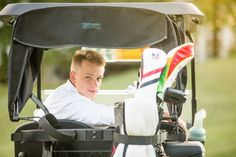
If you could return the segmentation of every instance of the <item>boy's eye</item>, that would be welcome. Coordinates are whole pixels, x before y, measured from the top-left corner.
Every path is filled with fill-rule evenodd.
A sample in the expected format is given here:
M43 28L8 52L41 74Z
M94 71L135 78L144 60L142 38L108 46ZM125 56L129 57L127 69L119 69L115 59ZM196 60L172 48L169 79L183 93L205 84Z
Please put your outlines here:
M92 80L92 78L93 77L89 76L84 77L87 79L85 80Z
M96 81L101 81L103 79L100 77L96 79L98 80Z

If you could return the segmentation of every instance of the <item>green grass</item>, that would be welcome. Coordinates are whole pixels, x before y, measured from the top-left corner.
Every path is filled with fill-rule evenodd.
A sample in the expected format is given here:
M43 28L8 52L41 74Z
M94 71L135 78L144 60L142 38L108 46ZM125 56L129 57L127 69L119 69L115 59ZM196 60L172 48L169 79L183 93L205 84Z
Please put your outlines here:
M236 94L235 90L236 84L236 58L231 59L221 60L209 60L203 63L197 63L196 68L197 90L198 109L205 108L207 112L207 116L204 122L204 125L207 132L207 139L205 144L206 148L206 157L232 157L236 152L236 135L235 137L236 127L235 123L236 119ZM10 141L10 135L19 124L20 123L14 123L9 121L7 109L7 85L0 85L0 123L1 121L0 130L0 157L12 157L14 152L13 151L13 142ZM111 86L115 86L120 89L127 87L128 84L132 84L132 81L137 78L137 71L132 70L128 72L111 77L110 76L104 79L102 88L104 89ZM22 115L32 113L34 105L28 104L24 110Z
M197 72L196 74L198 83L197 84L198 108L205 108L207 111L207 117L205 121L205 127L207 131L207 139L206 143L207 157L214 157L218 156L225 157L233 157L236 153L236 135L235 137L236 127L235 123L236 119L236 94L235 90L236 84L236 68L235 70L236 62L236 58L221 60L210 60L203 64L197 64Z
M13 157L14 155L13 146L13 142L11 142L11 134L16 128L18 126L22 123L24 123L24 121L18 122L11 122L9 119L7 103L7 86L5 85L0 84L0 106L1 110L0 108L0 157ZM31 114L34 108L34 104L33 106L31 101L29 106L28 104L27 106L22 112L22 116Z

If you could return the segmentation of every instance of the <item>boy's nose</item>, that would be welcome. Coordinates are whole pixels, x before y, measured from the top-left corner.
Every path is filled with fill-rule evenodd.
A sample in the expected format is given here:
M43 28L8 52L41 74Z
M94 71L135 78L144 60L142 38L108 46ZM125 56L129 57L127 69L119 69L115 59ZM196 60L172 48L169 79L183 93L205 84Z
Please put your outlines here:
M93 79L92 83L96 88L99 84L99 81L98 83L97 79Z

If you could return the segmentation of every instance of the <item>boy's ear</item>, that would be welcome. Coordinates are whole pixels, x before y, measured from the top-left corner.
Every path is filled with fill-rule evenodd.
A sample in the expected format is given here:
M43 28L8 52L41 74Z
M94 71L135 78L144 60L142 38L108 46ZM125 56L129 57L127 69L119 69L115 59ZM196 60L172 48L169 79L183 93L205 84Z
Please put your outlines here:
M69 76L69 78L72 84L75 85L75 72L74 71L70 71Z

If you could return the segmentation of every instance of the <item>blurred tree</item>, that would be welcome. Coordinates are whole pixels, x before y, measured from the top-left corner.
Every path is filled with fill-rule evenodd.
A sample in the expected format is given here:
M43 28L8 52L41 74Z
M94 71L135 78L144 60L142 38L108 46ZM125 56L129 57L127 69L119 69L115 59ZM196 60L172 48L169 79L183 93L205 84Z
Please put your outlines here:
M5 83L7 80L7 61L8 59L7 48L9 44L10 38L11 28L7 26L4 26L3 23L0 23L0 83ZM0 9L1 9L9 3L13 3L18 1L16 0L1 0L0 3Z
M227 25L231 27L236 27L236 2L233 0L204 0L200 1L198 0L194 0L193 3L200 7L203 12L206 16L206 22L211 24L209 25L212 26L213 36L212 44L213 50L212 56L215 57L219 57L219 32L221 28L225 25Z
M0 83L6 83L7 79L7 60L8 58L6 53L1 53L1 58L0 73Z

